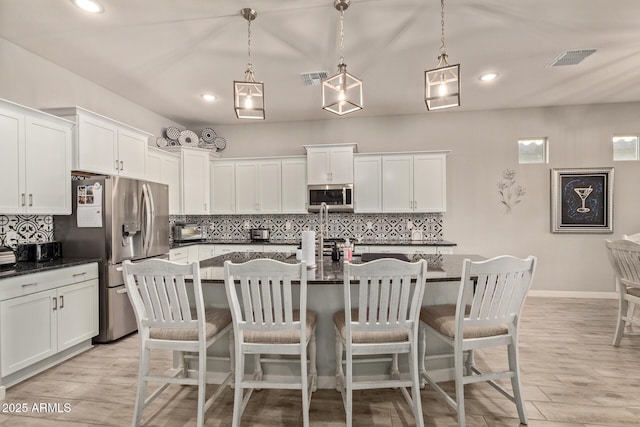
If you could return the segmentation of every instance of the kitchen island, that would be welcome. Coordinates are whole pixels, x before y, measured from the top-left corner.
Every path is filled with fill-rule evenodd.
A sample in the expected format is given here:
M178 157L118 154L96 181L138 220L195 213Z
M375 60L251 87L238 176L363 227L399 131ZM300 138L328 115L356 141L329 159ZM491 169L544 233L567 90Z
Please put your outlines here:
M319 388L335 388L335 362L333 314L337 311L344 309L343 278L343 261L333 262L327 257L321 262L317 260L317 267L307 271L308 295L307 302L308 308L317 312L318 318L316 327L318 383ZM424 294L423 305L455 303L464 259L481 260L485 258L477 255L423 255L410 255L411 260L425 259L428 265L427 280L427 287ZM238 263L260 258L274 259L287 263L297 263L295 255L287 252L234 252L201 261L200 266L205 304L220 307L228 307L224 284L224 262L228 260ZM441 379L449 379L451 374L450 370L452 360L448 356L449 348L434 337L427 335L428 370ZM379 364L366 364L355 374L364 376L387 371ZM228 354L228 343L221 342L210 351L211 355L220 356ZM289 369L288 365L279 364L265 367L265 374L277 375L284 369ZM209 370L221 372L228 367L217 362L209 363ZM401 370L406 371L406 361L403 357L400 361ZM360 257L355 256L352 263L361 263Z

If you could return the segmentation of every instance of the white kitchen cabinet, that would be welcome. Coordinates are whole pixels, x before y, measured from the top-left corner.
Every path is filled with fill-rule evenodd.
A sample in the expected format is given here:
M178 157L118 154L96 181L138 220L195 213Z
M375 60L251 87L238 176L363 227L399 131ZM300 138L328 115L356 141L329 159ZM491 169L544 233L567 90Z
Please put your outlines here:
M146 172L146 179L150 181L163 183L169 186L169 215L177 215L181 214L180 197L181 174L180 167L180 157L176 154L167 152L153 147L149 147L145 164Z
M243 214L256 214L281 213L281 161L269 159L268 160L246 161L239 161L235 163L236 207L236 213Z
M148 139L151 134L80 107L45 110L51 113L75 121L75 137L73 147L72 169L75 170L108 175L115 175L139 179L145 179L145 164L147 152Z
M265 245L255 244L215 244L215 256L222 255L233 252L262 252Z
M379 155L359 155L354 158L354 211L357 213L380 213L382 210L382 157Z
M199 261L199 245L191 245L178 248L170 249L169 254L169 260L175 262L181 262L186 263L195 262Z
M281 194L282 200L282 213L286 214L307 213L307 187L306 158L301 157L299 158L290 158L282 159L282 190Z
M72 122L35 110L5 101L0 100L0 138L2 142L3 154L0 158L0 170L2 170L3 181L0 187L0 212L6 214L71 214L71 184Z
M211 244L199 244L201 245L197 245L198 251L198 260L201 261L206 259L213 258L215 255L215 245Z
M231 214L235 213L236 194L235 177L235 162L212 161L210 166L211 182L211 214Z
M349 184L353 183L353 167L354 151L356 144L327 144L323 145L309 145L305 146L307 153L307 184L311 185L326 184Z
M91 338L98 334L98 271L97 262L83 265L18 276L0 280L0 370L3 385L7 386L33 375L50 366L91 347Z
M429 154L404 155L382 155L382 194L383 212L419 212L423 213L434 212L446 212L446 152Z
M182 214L187 215L206 215L210 213L210 187L211 183L210 174L210 161L218 155L209 150L196 148L184 147L168 147L167 151L180 155L180 167L182 176L181 183L181 200Z

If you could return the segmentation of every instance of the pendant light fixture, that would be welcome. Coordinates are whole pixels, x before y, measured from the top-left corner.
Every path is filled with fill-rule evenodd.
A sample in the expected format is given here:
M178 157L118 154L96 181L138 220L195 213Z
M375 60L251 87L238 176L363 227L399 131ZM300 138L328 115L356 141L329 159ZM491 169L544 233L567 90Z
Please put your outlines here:
M335 114L340 115L344 115L359 110L363 108L363 85L361 80L347 72L347 67L344 61L344 12L350 4L350 0L334 0L334 7L341 13L340 22L340 42L341 56L337 74L333 75L322 82L322 108Z
M428 111L460 106L460 64L453 65L449 65L445 46L444 13L444 0L441 0L441 45L438 60L437 68L425 71L425 100Z
M241 10L241 15L248 23L248 62L246 71L244 81L234 81L234 108L238 119L265 119L264 96L264 83L256 81L253 73L251 59L251 21L255 20L257 16L257 12L250 8L245 8Z

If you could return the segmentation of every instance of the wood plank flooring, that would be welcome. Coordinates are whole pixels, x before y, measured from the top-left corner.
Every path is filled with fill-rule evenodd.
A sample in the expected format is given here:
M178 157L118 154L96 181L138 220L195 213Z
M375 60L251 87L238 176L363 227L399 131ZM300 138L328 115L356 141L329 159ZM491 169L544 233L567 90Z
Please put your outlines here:
M615 324L617 300L554 299L529 297L526 302L521 330L520 353L525 397L530 427L577 427L640 426L640 369L636 369L640 358L640 332L637 327L634 335L624 337L619 348L611 347ZM131 424L138 366L138 337L134 335L111 344L98 346L60 365L7 390L7 399L1 403L0 426L122 426ZM360 391L354 394L354 426L414 426L414 419L398 390ZM301 426L301 405L298 391L264 390L253 394L242 420L242 426ZM466 386L467 426L510 427L519 425L515 406L485 383ZM196 388L172 386L145 414L148 426L178 426L195 425ZM334 390L319 390L312 397L310 419L313 426L344 426L344 413L339 393ZM457 426L454 412L427 386L421 393L426 426ZM218 403L206 413L206 426L227 426L231 424L233 393L229 388ZM492 350L477 353L476 360L480 366L506 366L506 353ZM27 413L7 413L10 404L26 404ZM157 359L169 359L169 354L160 354ZM210 394L216 386L208 386ZM446 384L453 390L453 382Z

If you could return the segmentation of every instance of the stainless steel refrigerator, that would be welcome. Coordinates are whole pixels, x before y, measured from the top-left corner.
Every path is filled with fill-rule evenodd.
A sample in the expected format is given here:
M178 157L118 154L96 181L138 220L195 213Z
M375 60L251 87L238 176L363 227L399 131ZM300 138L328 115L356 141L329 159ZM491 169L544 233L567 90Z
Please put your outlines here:
M109 342L135 331L137 327L134 313L127 295L122 275L118 269L124 260L138 260L155 257L168 257L169 241L168 185L119 177L106 176L72 181L72 216L54 216L54 238L62 242L62 252L64 257L100 258L99 315L100 331L94 342Z

